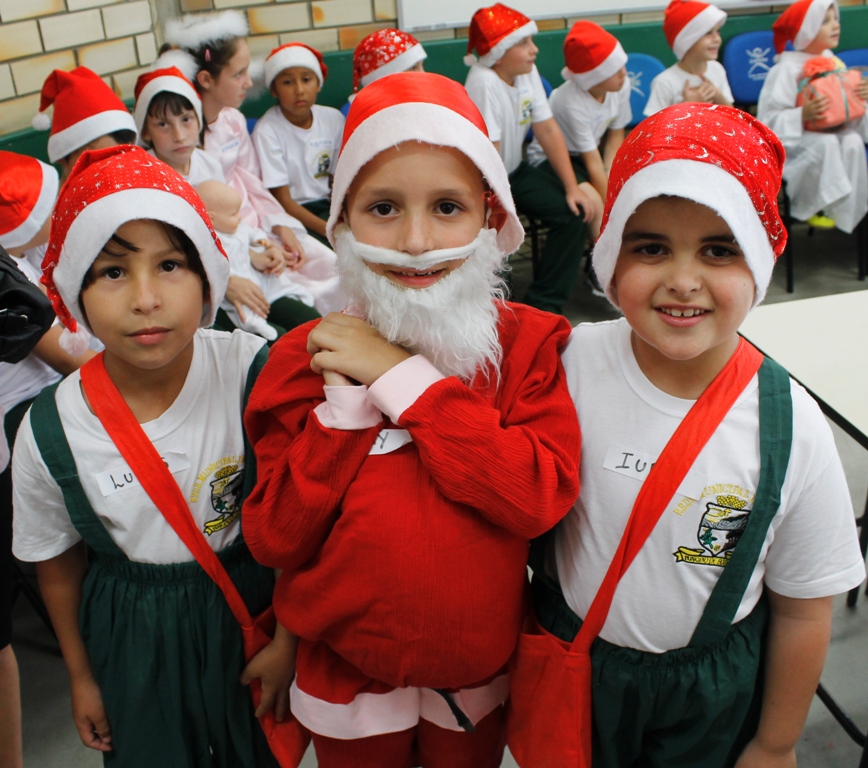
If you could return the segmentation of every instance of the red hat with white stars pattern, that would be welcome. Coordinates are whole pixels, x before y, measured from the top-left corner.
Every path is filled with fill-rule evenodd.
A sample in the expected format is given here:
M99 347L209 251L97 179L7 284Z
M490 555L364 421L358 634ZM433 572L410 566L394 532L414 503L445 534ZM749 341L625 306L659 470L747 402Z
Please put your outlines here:
M773 24L774 44L777 52L782 53L785 49L787 42L792 42L795 50L802 50L810 44L818 34L827 10L832 6L838 14L837 3L833 0L797 0L785 10Z
M661 196L672 196L691 200L713 210L727 223L744 255L755 282L755 306L765 295L776 259L783 251L788 236L779 215L777 202L785 156L782 144L771 130L747 113L731 107L693 103L682 103L664 109L640 123L620 148L612 164L600 235L594 248L593 261L595 272L610 301L616 303L611 284L621 245L624 229L630 217L644 201Z
M266 86L270 87L273 81L279 73L288 68L295 67L303 67L312 70L317 78L321 88L328 73L328 69L323 60L322 54L315 49L300 42L288 42L272 50L265 62L264 68Z
M53 167L31 157L0 150L0 246L9 249L15 249L27 244L35 237L51 214L59 187L58 173Z
M387 75L406 71L427 58L427 53L417 39L408 33L392 28L385 28L374 32L363 39L355 49L353 57L353 74L355 91Z
M188 236L198 251L209 285L209 300L205 305L200 326L211 326L228 283L229 262L201 200L193 188L174 170L138 147L124 145L85 152L78 160L62 189L52 219L50 240L43 264L43 282L56 313L65 328L60 340L61 347L74 356L83 354L89 341L87 325L79 301L83 281L95 258L117 229L128 221L146 218L175 226Z
M618 72L627 62L627 56L622 46L614 36L595 23L588 21L578 21L572 27L564 42L564 55L566 66L561 72L565 80L572 80L583 89L587 90L603 82Z
M695 0L672 0L665 11L663 29L668 42L678 60L681 60L690 48L705 35L724 23L727 17L725 12L713 5Z
M481 8L474 13L469 30L467 54L464 58L465 65L471 66L475 63L490 67L500 60L509 49L524 39L538 33L537 24L523 14L502 4L498 3L489 7ZM479 59L472 54L475 49Z

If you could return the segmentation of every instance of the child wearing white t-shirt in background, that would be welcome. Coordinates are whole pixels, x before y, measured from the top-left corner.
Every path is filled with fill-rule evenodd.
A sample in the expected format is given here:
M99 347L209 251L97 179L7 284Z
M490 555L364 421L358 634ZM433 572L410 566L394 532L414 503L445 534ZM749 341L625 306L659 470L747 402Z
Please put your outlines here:
M341 141L345 119L338 109L315 104L317 95L328 73L320 52L303 44L290 42L274 49L265 62L266 84L279 103L267 111L257 122L252 137L259 159L264 183L288 213L303 223L307 230L325 241L325 229L330 203L330 179Z
M554 117L564 136L577 179L590 181L602 199L606 198L609 169L615 154L624 140L625 129L632 118L630 103L631 86L626 69L627 56L617 38L591 21L579 21L574 24L564 42L565 67L561 72L566 81L550 94L549 103ZM528 147L528 161L536 166L545 160L545 154L535 138ZM594 240L599 233L600 215L590 224Z
M652 81L651 93L643 113L649 116L668 106L686 101L732 105L733 99L724 68L717 60L721 42L720 30L728 15L714 5L692 0L672 0L666 10L663 27L668 42L678 60L676 64L665 70Z

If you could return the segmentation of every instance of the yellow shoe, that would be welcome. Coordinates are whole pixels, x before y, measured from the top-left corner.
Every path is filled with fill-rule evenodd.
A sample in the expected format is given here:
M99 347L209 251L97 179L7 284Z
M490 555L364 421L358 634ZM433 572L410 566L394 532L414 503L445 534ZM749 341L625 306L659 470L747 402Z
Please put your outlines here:
M806 223L811 227L818 229L833 229L836 225L834 220L821 213L818 213L808 219Z

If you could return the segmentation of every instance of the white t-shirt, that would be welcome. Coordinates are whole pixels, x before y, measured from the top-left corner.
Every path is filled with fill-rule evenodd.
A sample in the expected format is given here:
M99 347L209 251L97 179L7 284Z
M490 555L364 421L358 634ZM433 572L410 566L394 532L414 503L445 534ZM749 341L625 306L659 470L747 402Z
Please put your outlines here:
M191 156L189 172L186 176L181 175L190 185L194 187L205 181L213 180L225 183L225 177L221 166L218 160L201 149L195 148ZM153 156L157 157L155 152L152 148L147 151Z
M491 68L475 63L469 70L465 84L466 90L483 116L491 141L500 143L500 153L509 174L515 171L522 161L522 147L531 124L550 119L552 115L536 65L530 74L517 76L513 86L509 86Z
M689 82L691 87L699 86L702 82L702 77L688 73L675 64L656 76L652 82L651 93L644 109L644 115L649 116L669 106L683 102L683 93L685 85ZM717 61L708 61L705 76L721 93L730 103L734 100L729 86L724 67Z
M183 387L173 404L158 418L141 425L172 472L189 503L194 518L214 551L220 551L236 538L240 529L240 508L237 502L244 476L244 448L242 426L242 401L248 368L265 340L240 331L230 334L201 328L196 334L193 360ZM193 556L148 497L98 420L85 405L78 371L62 382L56 392L58 409L84 491L110 536L132 561L161 564L191 561ZM28 412L20 427L13 456L14 519L13 552L22 561L42 561L61 554L81 539L69 518L60 489L49 472L36 445Z
M550 93L549 102L553 115L563 134L570 154L575 155L596 150L608 129L624 129L633 118L630 104L631 84L627 77L622 87L618 92L606 92L603 103L599 102L587 91L570 79ZM540 165L545 159L545 153L535 137L528 148L528 161L533 165Z
M579 324L561 355L582 431L580 498L559 526L555 545L557 573L568 603L580 618L585 616L615 553L644 478L694 401L672 397L653 386L640 369L631 349L631 329L624 319L593 324ZM687 646L720 573L727 532L703 524L722 519L736 522L753 503L759 478L758 385L755 376L703 449L644 546L620 582L600 637L619 646L657 653ZM779 594L794 598L813 598L837 594L859 585L865 574L849 492L831 432L815 401L798 385L793 383L793 445L779 508L766 537L758 563L734 621L747 616L760 599L763 583Z
M327 198L329 194L329 175L333 174L345 122L344 116L336 109L315 104L312 108L313 122L310 128L302 129L292 124L281 112L279 105L272 107L257 121L252 138L260 163L264 185L270 189L288 185L291 198L299 204Z

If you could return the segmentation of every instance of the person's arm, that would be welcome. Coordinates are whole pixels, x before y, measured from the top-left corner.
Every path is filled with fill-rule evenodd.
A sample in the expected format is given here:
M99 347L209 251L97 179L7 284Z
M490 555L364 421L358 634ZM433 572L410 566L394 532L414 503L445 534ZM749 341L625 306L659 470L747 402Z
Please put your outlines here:
M69 675L71 691L73 718L80 737L85 746L102 752L111 751L111 730L106 715L99 686L94 678L88 655L79 631L79 614L82 598L82 584L87 568L87 556L85 543L81 541L54 558L37 563L37 574L40 590L54 628Z
M803 107L796 105L798 94L798 76L787 62L780 62L770 69L761 89L757 109L757 118L771 129L786 147L792 147L800 141L804 133L804 116Z
M270 304L259 286L251 280L234 275L230 275L225 294L225 300L230 302L238 313L242 322L246 321L244 311L247 307L261 317L266 319L270 310Z
M40 360L50 366L59 373L65 376L76 370L97 354L92 350L88 350L80 356L74 357L65 352L59 345L59 338L63 330L62 325L56 324L49 329L35 346L33 352Z
M283 186L271 188L270 191L287 212L299 220L305 227L308 231L312 231L324 237L326 233L326 221L309 211L300 204L293 200L289 191L289 187L285 185Z
M600 154L599 150L595 148L594 150L587 152L583 152L581 156L590 177L590 182L597 191L602 199L605 200L608 181L607 174L603 159Z
M811 702L819 682L830 638L832 615L832 597L801 599L785 597L766 588L770 604L770 617L766 652L765 681L759 726L756 734L745 748L736 764L736 768L796 768L795 746L801 734Z
M619 128L617 129L613 128L606 133L603 157L603 164L607 179L615 156L617 152L620 148L625 138L625 128ZM605 195L603 197L605 201Z
M599 202L594 195L589 194L588 188L593 189L592 185L586 182L579 184L576 179L565 141L558 125L554 118L533 123L534 134L563 185L567 202L570 208L576 215L580 215L580 207L584 215L585 222L590 221L602 212Z
M297 644L297 639L277 621L274 639L252 658L244 669L240 681L244 685L248 685L255 679L259 679L261 686L261 698L255 713L255 717L261 717L273 708L277 722L283 721L289 709L289 689L295 674L295 667Z

